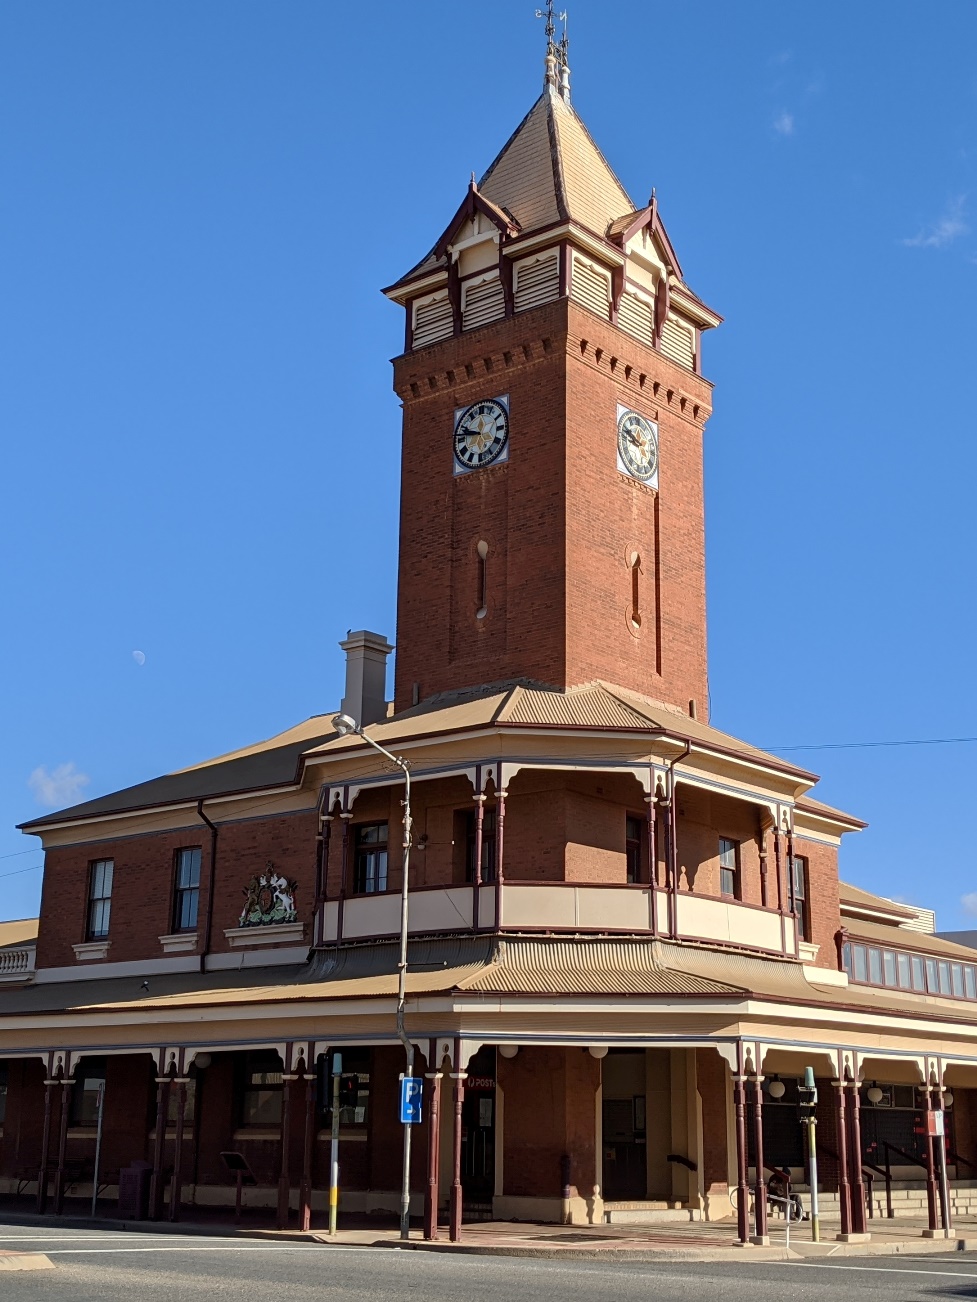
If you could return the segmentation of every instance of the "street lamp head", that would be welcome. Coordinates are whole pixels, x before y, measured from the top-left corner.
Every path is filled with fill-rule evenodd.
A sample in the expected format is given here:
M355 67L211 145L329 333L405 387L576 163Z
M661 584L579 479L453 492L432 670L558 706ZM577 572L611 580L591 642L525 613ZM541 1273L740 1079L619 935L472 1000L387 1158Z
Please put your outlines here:
M332 720L332 725L336 732L341 736L347 736L350 732L359 733L360 729L354 720L348 715L341 713L335 716Z

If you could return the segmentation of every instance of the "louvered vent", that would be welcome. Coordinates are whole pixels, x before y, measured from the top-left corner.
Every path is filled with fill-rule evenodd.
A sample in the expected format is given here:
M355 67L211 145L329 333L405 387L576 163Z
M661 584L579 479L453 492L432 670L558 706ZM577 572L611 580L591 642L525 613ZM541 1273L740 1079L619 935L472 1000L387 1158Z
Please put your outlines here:
M453 323L451 306L447 291L425 300L420 301L414 305L413 314L412 347L417 349L444 338L450 337L453 332Z
M694 347L692 329L680 324L670 315L663 325L661 340L661 351L667 356L690 369L694 369Z
M572 276L572 298L588 308L604 320L608 320L611 297L611 279L609 273L574 254Z
M470 330L504 317L505 307L503 285L497 276L492 279L465 286L463 292L462 325L463 330Z
M516 264L514 270L514 305L517 313L559 298L559 251L553 250L545 253L536 258L528 259Z
M621 299L618 315L618 324L624 330L648 345L654 345L654 310L651 304L634 294L624 293Z

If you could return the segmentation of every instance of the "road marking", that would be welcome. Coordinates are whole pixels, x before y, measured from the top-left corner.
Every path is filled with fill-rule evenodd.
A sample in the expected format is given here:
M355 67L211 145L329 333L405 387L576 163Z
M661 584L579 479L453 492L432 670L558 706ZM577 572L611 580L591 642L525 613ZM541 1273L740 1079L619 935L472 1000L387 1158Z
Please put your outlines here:
M254 1253L271 1251L288 1252L315 1252L319 1247L328 1246L331 1252L348 1251L357 1253L372 1252L386 1252L390 1249L369 1246L345 1245L255 1243L242 1244L200 1245L194 1243L172 1246L155 1245L151 1246L95 1248L65 1248L52 1250L46 1255L78 1255L162 1252L207 1252L235 1251L245 1253Z
M977 1271L964 1272L933 1270L927 1270L912 1268L873 1266L852 1266L839 1264L803 1261L796 1264L812 1268L893 1274L908 1273L920 1275L977 1279ZM765 1263L769 1264L784 1264L782 1263Z

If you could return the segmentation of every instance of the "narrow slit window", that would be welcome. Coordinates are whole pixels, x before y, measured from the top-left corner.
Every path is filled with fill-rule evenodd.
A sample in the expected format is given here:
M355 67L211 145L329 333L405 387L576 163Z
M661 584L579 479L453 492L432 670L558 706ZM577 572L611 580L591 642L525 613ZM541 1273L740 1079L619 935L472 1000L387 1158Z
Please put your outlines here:
M478 606L476 612L476 618L481 620L487 616L487 569L488 543L481 539L477 545L478 569Z
M631 557L631 624L635 630L639 630L641 626L640 591L641 557L637 552L632 552Z

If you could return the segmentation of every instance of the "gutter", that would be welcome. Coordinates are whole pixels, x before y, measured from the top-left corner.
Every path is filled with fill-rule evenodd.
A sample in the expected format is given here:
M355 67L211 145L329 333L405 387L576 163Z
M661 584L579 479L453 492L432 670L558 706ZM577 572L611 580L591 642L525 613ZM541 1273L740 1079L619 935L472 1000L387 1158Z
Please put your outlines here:
M211 832L211 842L210 865L203 948L200 954L200 973L206 972L205 962L211 948L214 898L215 894L218 839L218 828L203 811L204 801L202 797L197 803L196 811L201 820L207 825Z

